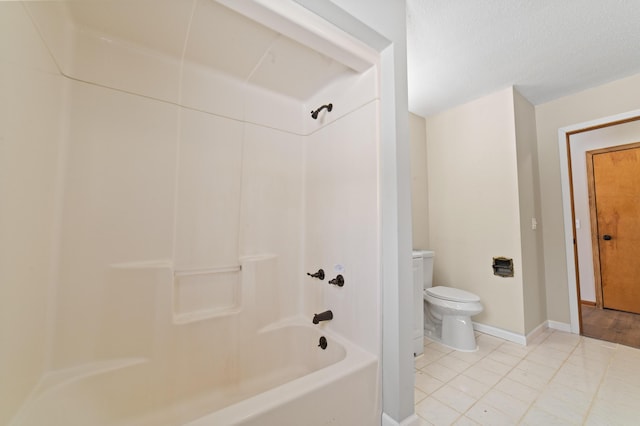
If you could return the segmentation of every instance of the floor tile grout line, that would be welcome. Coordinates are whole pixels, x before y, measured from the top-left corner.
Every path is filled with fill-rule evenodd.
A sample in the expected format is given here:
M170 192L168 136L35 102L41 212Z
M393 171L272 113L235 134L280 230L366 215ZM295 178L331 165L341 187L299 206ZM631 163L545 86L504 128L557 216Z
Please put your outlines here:
M488 372L500 375L500 379L492 385L486 385L490 387L477 398L463 391L460 392L474 399L475 402L470 406L467 409L464 413L461 413L457 420L463 417L468 417L467 415L487 394L493 390L503 392L495 387L503 380L505 379L510 372L517 368L517 366L533 351L528 351L527 354L520 358L519 362L512 366L509 370L502 374L496 373L479 365L481 361L487 359L492 353L497 352L499 348L508 342L502 342L497 345L489 352L465 369L459 372L455 376L442 386L430 393L433 394L457 377L463 375L465 371L466 371L477 365L480 368ZM490 406L506 417L512 418L510 415L499 408L487 403ZM441 400L436 396L433 396L433 398L448 407L459 413L460 412L445 402ZM426 365L436 363L444 357L440 357ZM451 351L443 356L454 356ZM468 376L464 376L481 383L486 384ZM516 421L520 422L524 415L524 414ZM539 344L545 341L549 336L544 339ZM427 371L422 373L430 375ZM517 398L515 398L524 403L525 402ZM521 384L523 385L529 387L527 385ZM530 408L531 403L529 403Z
M527 354L522 357L518 363L511 367L511 369L502 376L501 380L498 381L491 389L492 391L496 387L498 383L499 383L506 378L508 374L512 372L522 361L524 361L533 350L527 352ZM519 424L520 424L524 418L526 414L530 409L533 404L533 402L529 403L528 402L528 406L524 413L516 420L518 425ZM507 414L505 413L500 410L496 407L493 407L508 417L511 417ZM538 345L546 340L550 336L547 336L543 341L538 343ZM523 385L528 387L530 387L525 384L520 383ZM523 402L525 402L517 398L514 399L517 399ZM504 343L498 346L498 347L503 345ZM500 391L499 389L496 390ZM535 390L538 392L540 391Z
M518 424L520 424L526 417L529 412L536 406L536 402L544 395L545 391L549 386L553 379L567 362L572 353L576 350L579 345L579 343L574 346L574 347L569 353L563 362L556 370L553 375L549 378L547 382L543 388L537 391L536 397L530 404L527 410L519 420ZM538 407L538 409L543 411L557 418L556 414L550 413L542 408ZM581 343L582 337L577 341ZM583 419L584 422L584 416Z
M564 332L548 331L527 350L518 352L506 349L512 343L504 341L498 344L494 342L482 348L489 348L472 361L464 357L455 357L455 353L449 351L425 362L420 362L421 367L414 369L436 380L441 384L428 393L424 392L425 397L415 402L415 406L428 397L449 410L451 415L455 415L455 422L465 419L475 422L479 413L475 412L470 416L471 411L491 392L497 390L505 392L497 388L507 379L533 391L530 399L524 394L514 398L527 404L526 410L519 417L518 424L533 421L529 416L535 409L538 416L550 416L559 421L571 421L580 420L584 423L598 415L601 411L597 403L606 380L616 374L614 368L627 362L625 354L619 349L624 345L600 341L584 336L577 336L576 340L570 339L564 344ZM472 403L463 413L434 395L441 389L459 376L465 376L486 386L476 397L458 388L457 390L466 395ZM453 375L447 380L441 380L426 371L421 370L437 363L446 365L445 360L454 358L465 363L460 370L448 367ZM517 359L504 373L498 373L483 362L499 352ZM539 389L517 379L507 377L513 370L523 367L524 361L528 362L526 371L530 374L544 379ZM573 419L568 419L553 406L536 405L545 395L562 402L571 410L578 408ZM586 390L571 384L571 376L575 374L582 376L581 371L590 371L594 374L584 374ZM499 376L495 382L489 375L486 379L479 376L465 374L474 367ZM554 362L548 365L543 362L545 353L551 353L561 363ZM496 410L496 416L503 415L513 419L509 414L485 400L486 405ZM572 391L573 398L562 392L562 387ZM552 368L544 371L536 371L536 366ZM564 371L569 375L560 379L560 374ZM429 420L420 416L426 424L430 424ZM424 351L430 351L427 344ZM562 353L562 358L554 355ZM598 342L599 351L596 346L594 342ZM510 410L512 415L518 411ZM546 347L554 352L547 352ZM480 381L474 377L481 377Z
M599 393L602 385L605 379L619 348L619 344L616 343L613 349L613 354L608 358L606 367L600 378L598 385L596 388L588 408L583 419L583 422L586 422L590 415L593 409L595 402L597 402L597 396Z
M445 358L451 356L463 361L468 362L460 358L456 357L452 351L445 353L441 356L422 365L420 369L422 373L444 383L430 393L426 395L424 399L430 396L435 400L459 414L456 421L468 416L469 412L489 393L493 390L503 392L495 388L505 379L509 379L508 375L521 364L525 360L545 368L546 366L529 357L555 333L550 332L541 340L534 345L521 356L516 357L520 360L504 373L498 373L486 368L479 364L484 360L490 358L491 354L498 352L515 357L515 355L498 350L509 342L503 342L495 346L488 352L481 357L470 363L470 365L461 371L455 371L456 374L446 381L440 380L422 369L439 362ZM462 413L436 396L434 394L456 378L475 366L492 374L500 375L500 379L491 385L489 385L470 376L464 376L468 378L488 386L488 388L477 398L463 391L460 391L474 400L474 403ZM549 387L556 376L569 361L583 341L582 335L566 354L560 365L553 367L553 375L545 380L545 384L541 389L537 389L515 380L518 384L531 389L536 392L536 398L532 401L528 403L514 396L514 398L528 405L527 410L517 419L518 425L524 420L535 404ZM487 404L506 417L514 419L509 414L489 403ZM605 371L601 377L599 385L592 397L591 406L606 373ZM565 352L557 348L558 344L551 344L551 349L560 352ZM607 371L612 361L613 356L610 356L607 362ZM582 418L583 422L588 417L588 413L591 407ZM537 407L542 411L548 412L542 408ZM553 413L547 413L557 418ZM428 345L424 347L427 349ZM568 403L571 401L564 401Z

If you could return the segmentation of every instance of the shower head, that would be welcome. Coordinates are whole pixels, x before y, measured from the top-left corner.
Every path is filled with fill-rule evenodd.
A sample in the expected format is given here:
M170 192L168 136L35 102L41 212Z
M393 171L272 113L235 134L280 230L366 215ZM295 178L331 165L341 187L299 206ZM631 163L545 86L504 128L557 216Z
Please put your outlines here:
M313 119L317 119L318 117L319 112L323 109L327 109L327 111L331 112L333 107L331 103L330 104L324 105L314 111L311 111L311 115Z

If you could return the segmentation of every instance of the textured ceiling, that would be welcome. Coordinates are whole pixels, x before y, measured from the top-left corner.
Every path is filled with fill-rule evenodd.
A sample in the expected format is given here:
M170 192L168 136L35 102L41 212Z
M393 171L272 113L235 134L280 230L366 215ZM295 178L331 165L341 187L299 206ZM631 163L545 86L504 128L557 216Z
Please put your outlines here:
M640 0L407 0L408 66L409 110L419 115L427 116L513 85L524 96L535 105L640 72Z

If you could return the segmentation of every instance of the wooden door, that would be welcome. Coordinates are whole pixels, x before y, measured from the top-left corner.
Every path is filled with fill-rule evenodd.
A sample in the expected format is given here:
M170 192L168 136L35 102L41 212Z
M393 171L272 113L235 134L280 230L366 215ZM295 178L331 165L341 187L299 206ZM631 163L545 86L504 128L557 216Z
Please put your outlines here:
M613 151L592 154L593 180L597 227L601 290L603 307L627 312L640 313L640 147L634 144L634 148L627 149L619 147Z

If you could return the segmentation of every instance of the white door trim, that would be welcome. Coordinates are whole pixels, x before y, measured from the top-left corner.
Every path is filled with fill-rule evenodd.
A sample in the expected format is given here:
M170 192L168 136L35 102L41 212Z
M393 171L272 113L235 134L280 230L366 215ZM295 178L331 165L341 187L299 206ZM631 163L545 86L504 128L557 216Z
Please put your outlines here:
M558 142L560 161L563 214L567 271L567 280L569 299L570 321L571 332L577 334L580 332L579 327L580 321L579 317L577 289L577 275L575 265L575 251L573 242L574 236L572 218L572 210L570 190L569 159L566 141L567 134L592 127L601 126L606 124L625 120L640 116L640 110L632 111L598 119L563 127L558 130Z

